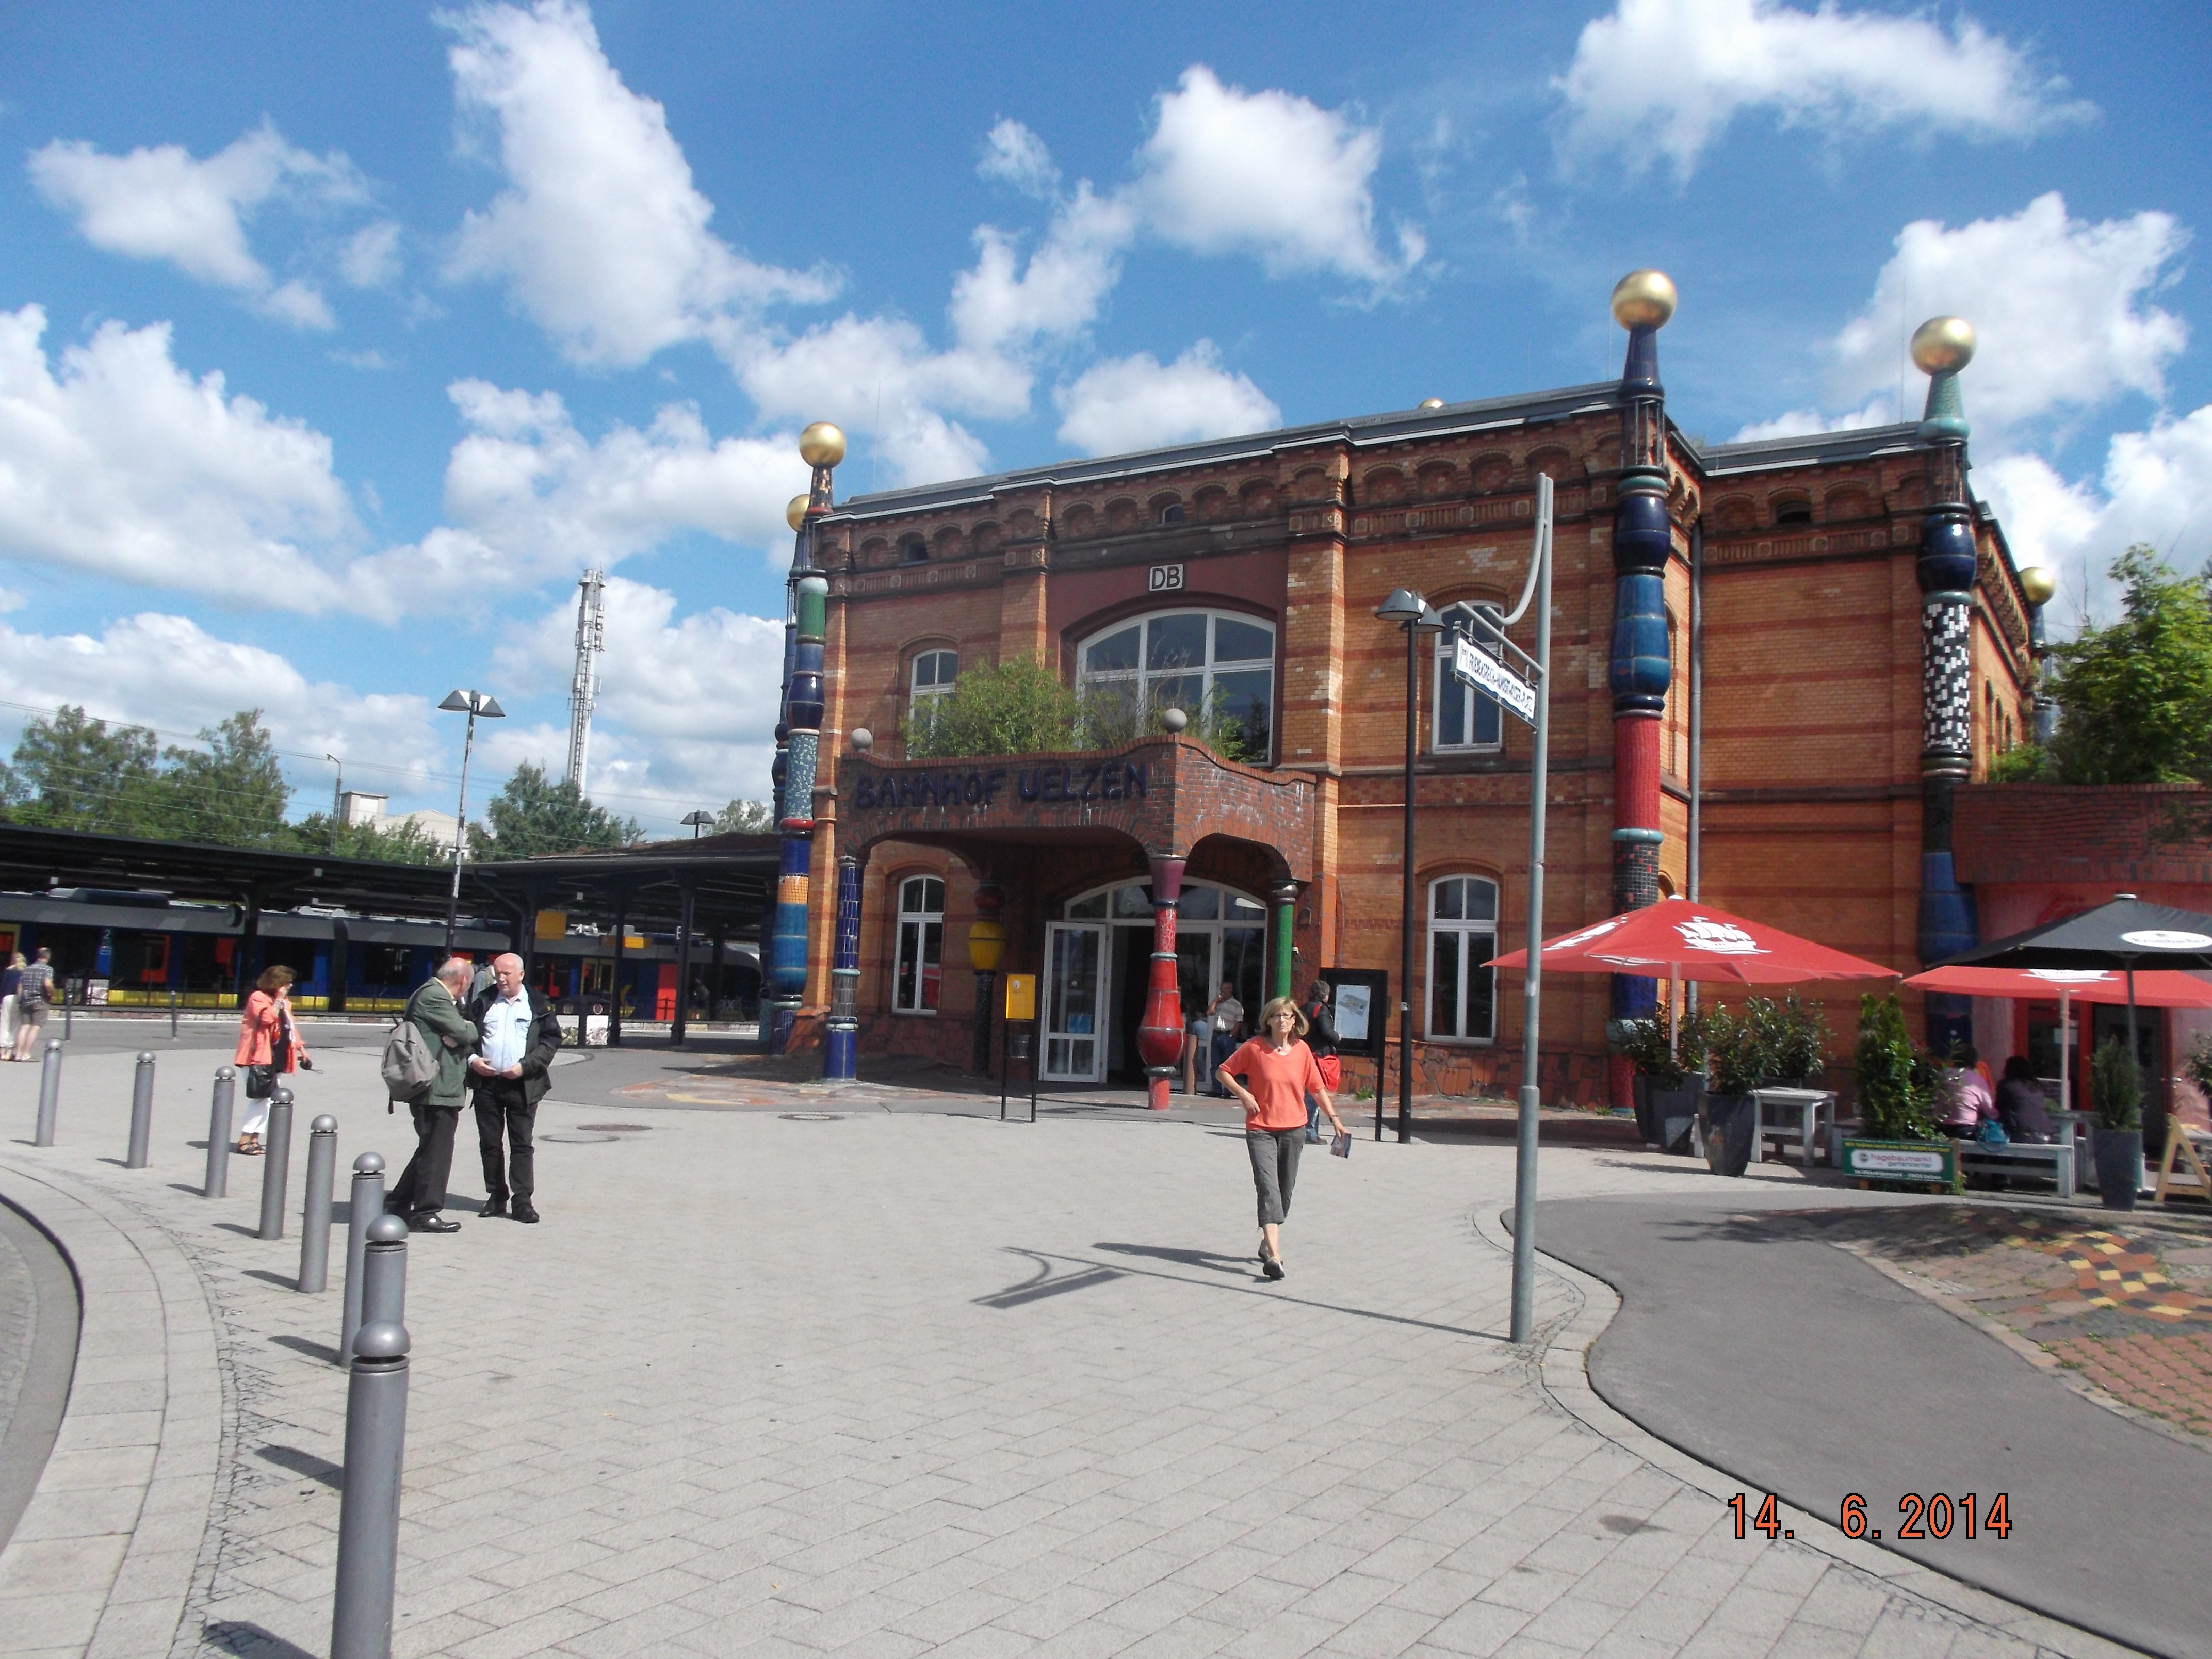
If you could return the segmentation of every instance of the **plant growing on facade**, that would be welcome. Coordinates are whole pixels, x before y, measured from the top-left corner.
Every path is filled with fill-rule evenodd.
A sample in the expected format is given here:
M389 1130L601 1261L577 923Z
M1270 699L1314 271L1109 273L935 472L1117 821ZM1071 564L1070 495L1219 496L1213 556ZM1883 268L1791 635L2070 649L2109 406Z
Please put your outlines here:
M1202 743L1224 759L1233 761L1265 760L1265 744L1254 745L1243 720L1230 711L1223 688L1218 687L1203 699L1194 700L1169 687L1176 683L1153 678L1134 684L1119 684L1093 688L1079 696L1077 726L1082 747L1105 750L1168 732L1164 718L1170 709L1181 710L1188 721L1183 734Z
M2136 1066L2122 1039L2112 1036L2096 1049L2092 1060L2091 1085L2093 1100L2101 1127L2118 1133L2142 1129L2142 1089Z
M1926 1140L1940 1138L1935 1109L1945 1095L1940 1067L1911 1040L1898 995L1863 995L1854 1055L1854 1078L1861 1115L1870 1134L1877 1139Z
M902 731L908 758L1000 756L1069 751L1078 747L1076 695L1035 658L1016 657L994 664L964 665L951 694L920 703Z

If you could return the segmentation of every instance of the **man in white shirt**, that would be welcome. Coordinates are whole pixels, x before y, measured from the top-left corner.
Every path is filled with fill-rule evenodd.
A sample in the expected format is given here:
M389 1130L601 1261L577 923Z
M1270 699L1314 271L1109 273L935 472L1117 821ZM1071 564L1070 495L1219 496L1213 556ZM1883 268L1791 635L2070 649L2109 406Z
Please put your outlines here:
M478 1051L468 1062L488 1198L481 1215L489 1218L510 1214L517 1221L535 1224L540 1218L534 1206L534 1114L550 1084L550 1064L562 1043L559 1020L543 998L523 987L524 964L520 956L508 952L493 959L493 983L470 1004L469 1015L481 1035Z

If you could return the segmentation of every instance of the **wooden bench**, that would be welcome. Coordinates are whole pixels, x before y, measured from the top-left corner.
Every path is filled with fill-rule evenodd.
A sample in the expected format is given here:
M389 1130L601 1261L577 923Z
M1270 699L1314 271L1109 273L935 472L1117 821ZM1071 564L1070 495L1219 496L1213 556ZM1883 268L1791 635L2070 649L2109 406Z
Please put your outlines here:
M2191 1133L2178 1119L2169 1118L2167 1143L2159 1167L2154 1202L2163 1206L2171 1195L2212 1199L2212 1177L2209 1177L2201 1152L2212 1152L2212 1139Z
M1958 1141L1960 1169L1967 1175L1994 1176L2008 1183L2015 1175L2049 1175L2059 1197L2074 1196L2075 1148L2061 1143L2038 1144L2014 1142L1996 1146L1974 1140Z

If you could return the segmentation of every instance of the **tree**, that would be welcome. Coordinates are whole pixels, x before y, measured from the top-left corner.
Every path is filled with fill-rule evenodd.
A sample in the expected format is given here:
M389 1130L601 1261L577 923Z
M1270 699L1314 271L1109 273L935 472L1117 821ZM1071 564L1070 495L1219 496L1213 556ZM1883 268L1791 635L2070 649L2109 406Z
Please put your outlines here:
M2110 568L2124 592L2122 617L2108 627L2087 629L2073 641L2051 647L2049 690L2062 709L2059 729L2047 750L2017 749L1995 775L2001 781L2046 781L2070 785L2212 781L2212 596L2208 596L2208 575L2185 576L2174 572L2149 545L2131 546Z
M733 799L716 814L710 830L714 834L773 832L776 827L775 812L768 803Z
M153 731L88 718L82 707L64 705L49 719L40 716L27 722L15 750L6 784L9 816L15 822L46 828L128 835L156 834L159 747Z
M327 854L334 857L433 866L448 861L451 853L412 821L398 820L382 825L367 823L337 826L334 836L331 817L327 811L316 811L288 827L290 850Z
M1078 707L1075 695L1036 659L1021 657L998 663L964 666L951 694L922 702L908 720L903 736L908 758L1008 755L1066 750L1076 747Z
M541 765L524 762L484 809L490 832L473 823L469 826L470 854L479 860L500 860L619 848L634 844L642 837L642 827L634 819L619 819L590 802L570 779L553 783Z
M199 732L205 750L171 746L163 752L170 765L155 787L166 837L220 845L243 846L266 845L289 840L284 817L291 793L269 733L260 724L260 710L234 713L216 726Z

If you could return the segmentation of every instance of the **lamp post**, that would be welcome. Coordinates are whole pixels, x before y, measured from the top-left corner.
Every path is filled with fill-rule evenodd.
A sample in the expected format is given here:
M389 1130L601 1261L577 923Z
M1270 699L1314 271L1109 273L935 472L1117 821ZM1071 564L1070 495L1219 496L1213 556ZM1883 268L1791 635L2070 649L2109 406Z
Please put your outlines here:
M1400 1143L1410 1141L1412 1106L1413 1026L1410 994L1413 971L1415 875L1415 767L1418 748L1419 640L1443 632L1443 620L1418 592L1402 587L1393 592L1374 614L1380 619L1402 628L1407 638L1407 699L1401 881L1401 958L1399 1001L1401 1071L1396 1129Z
M326 752L324 758L337 768L334 785L333 808L331 818L330 849L334 854L337 848L339 832L342 826L342 810L343 796L343 763L339 757Z
M693 829L695 841L699 838L705 827L711 826L714 822L714 815L702 810L695 810L679 821L682 824Z
M456 689L437 705L441 710L468 714L457 811L451 890L445 935L445 949L449 956L453 949L457 924L459 895L465 838L465 807L468 772L477 719L504 718L504 711L491 695Z

